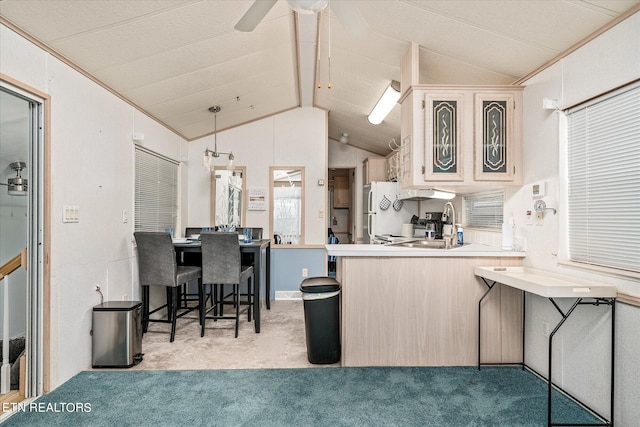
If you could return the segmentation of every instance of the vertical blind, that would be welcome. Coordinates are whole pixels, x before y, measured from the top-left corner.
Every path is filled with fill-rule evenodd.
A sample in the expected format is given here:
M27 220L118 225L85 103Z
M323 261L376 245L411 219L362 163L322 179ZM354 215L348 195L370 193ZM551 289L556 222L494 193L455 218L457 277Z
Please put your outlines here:
M135 153L135 231L163 231L167 228L175 228L177 215L177 189L178 163L146 150L136 148Z
M465 226L489 229L500 229L503 221L503 215L504 193L499 191L498 193L484 193L468 195L464 197L465 222Z
M640 272L640 85L636 84L617 93L595 100L587 105L578 107L567 112L568 132L568 243L569 258L574 261Z

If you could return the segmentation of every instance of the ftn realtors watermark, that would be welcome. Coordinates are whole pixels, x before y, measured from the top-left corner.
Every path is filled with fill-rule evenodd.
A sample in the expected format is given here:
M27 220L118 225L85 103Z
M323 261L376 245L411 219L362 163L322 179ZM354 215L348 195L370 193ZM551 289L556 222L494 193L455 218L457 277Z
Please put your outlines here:
M42 402L16 403L2 402L2 412L26 412L49 413L90 413L92 409L91 407L91 403L71 402L50 402L48 403Z

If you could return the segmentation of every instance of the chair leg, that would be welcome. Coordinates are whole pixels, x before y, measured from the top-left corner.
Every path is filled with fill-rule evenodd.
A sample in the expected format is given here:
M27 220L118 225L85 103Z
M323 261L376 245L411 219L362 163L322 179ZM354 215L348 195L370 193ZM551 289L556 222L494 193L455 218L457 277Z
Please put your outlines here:
M147 332L148 328L149 318L149 286L142 286L143 313L142 328L143 334Z
M239 294L240 290L239 288L240 284L235 284L233 285L234 293L234 300L236 301L235 328L235 338L239 337L238 336L239 326L239 311L240 306L239 301Z
M203 285L202 281L200 280L198 284L199 290L198 294L199 296L199 317L201 329L201 337L205 336L204 335L205 329L205 320L206 312L205 301L203 297L204 289L202 288L206 285Z
M171 287L171 294L169 310L170 314L171 324L172 324L171 329L170 342L174 342L176 326L177 311L178 297L179 299L178 292L178 287L173 286L175 287Z
M219 301L220 312L220 316L223 316L224 314L224 303L225 293L224 284L219 284L220 288L220 292L218 296L220 300Z
M252 308L254 303L253 294L254 290L255 292L253 280L254 282L254 276L252 275L248 280L248 287L247 291L248 299L248 322L251 322L252 318Z
M201 312L206 309L205 308L205 304L206 300L204 294L204 290L202 286L202 278L198 279L198 311Z
M214 309L214 316L218 316L218 285L214 284L210 286L212 286L213 295L212 300L212 306Z

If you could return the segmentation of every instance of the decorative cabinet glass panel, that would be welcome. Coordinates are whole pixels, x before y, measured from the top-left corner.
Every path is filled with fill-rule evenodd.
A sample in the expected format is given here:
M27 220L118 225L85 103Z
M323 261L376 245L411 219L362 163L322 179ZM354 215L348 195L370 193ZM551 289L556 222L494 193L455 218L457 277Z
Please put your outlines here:
M510 94L485 94L481 93L475 95L475 179L493 181L512 181L515 172L513 163L514 137L514 97Z
M463 100L464 96L461 92L460 93L425 95L425 181L460 181L464 180L462 148L463 135L462 118L464 109Z

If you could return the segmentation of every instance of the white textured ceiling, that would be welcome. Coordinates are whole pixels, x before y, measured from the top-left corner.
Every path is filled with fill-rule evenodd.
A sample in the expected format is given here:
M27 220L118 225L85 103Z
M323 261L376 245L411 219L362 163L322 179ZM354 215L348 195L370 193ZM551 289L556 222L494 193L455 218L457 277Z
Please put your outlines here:
M544 64L631 8L638 7L640 0L446 1L380 0L355 2L371 30L360 38L350 37L328 7L320 20L319 57L314 33L318 21L302 14L298 21L284 0L280 0L253 32L245 33L234 30L235 23L252 4L252 0L148 1L76 1L2 0L0 4L0 16L65 57L130 101L189 140L212 133L213 121L207 107L219 104L218 129L224 129L303 105L314 105L329 110L329 137L338 140L343 131L350 135L350 144L381 154L389 152L388 142L400 136L400 114L397 106L380 126L368 124L366 117L390 80L400 80L400 60L412 41L420 45L420 83L439 84L510 84Z

